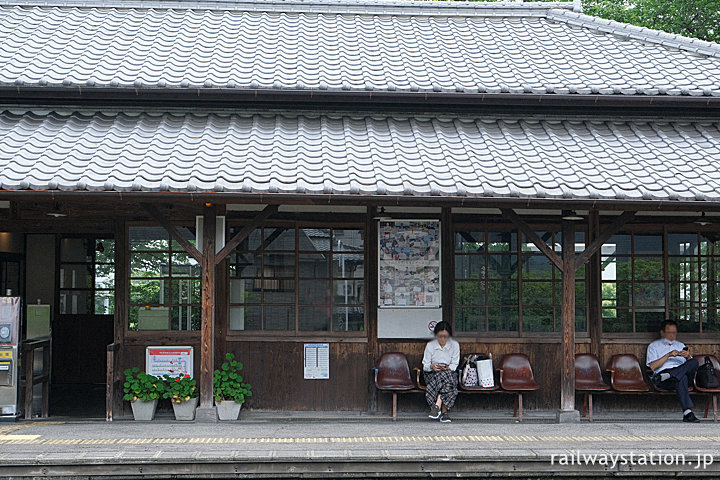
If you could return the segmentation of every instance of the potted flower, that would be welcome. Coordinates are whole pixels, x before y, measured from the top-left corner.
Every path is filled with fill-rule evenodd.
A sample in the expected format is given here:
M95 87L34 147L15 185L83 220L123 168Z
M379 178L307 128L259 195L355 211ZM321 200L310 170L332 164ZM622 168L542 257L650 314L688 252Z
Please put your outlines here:
M154 417L158 400L162 396L164 389L164 385L161 379L139 370L136 366L135 368L124 370L125 377L124 388L124 400L130 401L133 413L134 419L138 421L151 421Z
M189 374L174 377L168 375L164 375L166 388L163 397L170 399L174 412L176 420L192 421L195 417L195 412L198 402L198 391L196 387L196 380L192 379Z
M221 420L237 420L243 403L246 397L251 396L251 385L243 383L243 378L239 372L243 367L242 363L235 361L233 353L226 353L226 360L219 370L215 370L214 377L214 396L219 418Z

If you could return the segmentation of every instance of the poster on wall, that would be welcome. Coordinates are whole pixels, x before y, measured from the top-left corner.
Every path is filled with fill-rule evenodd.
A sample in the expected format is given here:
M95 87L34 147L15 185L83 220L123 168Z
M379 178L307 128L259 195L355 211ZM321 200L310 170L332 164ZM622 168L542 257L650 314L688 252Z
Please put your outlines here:
M304 379L329 379L329 344L324 343L322 344L304 344Z
M189 346L148 346L146 349L146 373L155 376L169 375L173 377L189 375L193 377L193 358L194 356L193 347Z
M378 233L379 239L379 308L437 308L441 306L440 231L440 222L436 220L393 220L389 221L380 221Z

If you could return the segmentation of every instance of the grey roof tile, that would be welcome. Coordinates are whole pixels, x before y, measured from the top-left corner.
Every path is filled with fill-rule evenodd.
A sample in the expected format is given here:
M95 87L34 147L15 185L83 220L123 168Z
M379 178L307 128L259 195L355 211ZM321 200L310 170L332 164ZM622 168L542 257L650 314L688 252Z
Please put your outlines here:
M658 121L538 120L477 118L444 116L430 117L270 114L186 114L155 112L74 112L7 110L0 113L0 184L4 190L171 191L273 192L393 195L492 196L692 200L717 199L720 191L720 122Z
M720 96L720 45L694 40L590 17L568 10L569 4L406 2L342 1L171 2L93 1L67 0L53 6L53 0L34 7L33 0L0 0L0 41L4 51L0 59L0 84L80 87L316 89L445 92L620 94Z

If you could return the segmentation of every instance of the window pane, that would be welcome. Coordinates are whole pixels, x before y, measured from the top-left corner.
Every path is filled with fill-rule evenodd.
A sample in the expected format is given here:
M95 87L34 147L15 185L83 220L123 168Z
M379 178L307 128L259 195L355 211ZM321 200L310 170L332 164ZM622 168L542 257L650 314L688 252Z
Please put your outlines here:
M703 332L720 332L720 310L713 308L706 310L707 314L703 318L703 324L702 328Z
M634 234L634 250L636 254L663 254L662 234Z
M115 243L114 239L98 239L95 248L95 257L96 263L114 263Z
M100 264L95 266L95 289L110 289L114 288L114 282L115 278L114 275L114 264Z
M650 306L663 306L665 302L665 287L664 283L635 283L633 293L633 306L637 307Z
M261 270L261 263L262 259L261 254L245 253L232 253L230 259L230 275L234 277L256 277L260 276Z
M264 264L262 272L262 275L267 278L289 277L291 278L295 276L295 255L292 253L266 253L264 256Z
M560 244L559 242L560 236L558 235L556 240L553 235L553 232L543 231L535 232L546 245L552 249L556 251L560 251ZM541 253L540 249L530 240L524 234L522 237L522 251L529 253Z
M488 278L504 279L517 278L518 274L518 257L515 255L489 255L487 260L488 264Z
M142 253L132 252L131 255L130 277L167 277L169 274L169 253Z
M251 279L230 279L230 303L261 303L261 282Z
M337 252L351 252L362 253L364 249L364 231L357 229L333 229L333 250Z
M266 227L263 229L264 233L264 250L295 250L295 231L293 227Z
M172 330L200 330L201 326L201 306L192 306L186 305L184 306L176 306L172 308L171 327Z
M333 310L333 331L364 331L364 309L360 306L353 306L351 307L335 307Z
M485 251L485 235L483 231L456 231L455 236L455 252L462 253L480 253Z
M696 283L675 282L670 284L670 307L681 307L685 308L690 307L698 307L700 304L700 284Z
M455 283L455 303L459 306L485 306L485 286L484 282L472 281L460 281Z
M341 253L333 255L333 276L337 278L362 278L364 275L364 254Z
M698 281L699 277L699 265L697 257L668 257L668 271L669 279L671 283L679 281Z
M488 232L488 252L517 252L517 232Z
M312 306L299 306L299 330L304 331L328 331L330 327L330 305L314 305Z
M660 323L664 320L665 314L664 309L651 310L645 309L641 311L635 311L635 332L658 332L660 329Z
M581 332L587 332L587 310L584 308L576 308L575 314L576 331Z
M261 239L262 234L260 228L254 230L241 242L235 250L244 252L249 251L256 251L260 249L262 244ZM230 230L229 239L233 238L243 227L231 227Z
M634 257L634 272L635 280L664 280L663 261L662 257Z
M94 313L93 295L91 290L75 290L77 291L60 290L60 301L59 306L60 314L64 314L81 315L90 314Z
M616 257L612 256L610 257L603 257L601 266L602 270L602 281L631 281L631 257Z
M172 279L172 304L201 304L201 281L198 279Z
M179 277L199 277L201 274L201 267L193 257L185 253L172 253L172 276Z
M554 325L554 310L551 308L540 309L542 308L523 308L523 331L532 332L551 332L555 330Z
M169 323L169 307L153 307L131 306L129 310L130 311L129 320L131 330L168 330L170 326Z
M628 234L616 234L611 237L601 248L603 255L631 255L631 236Z
M329 229L321 229L305 228L299 230L299 241L298 250L305 251L330 252L330 246L331 238Z
M195 227L177 227L178 232L180 233L182 237L186 239L188 242L194 246L197 246L196 236L195 231ZM175 240L173 238L171 242L172 246L172 250L178 252L184 252L184 248Z
M330 302L330 280L300 280L299 283L298 300L300 304L309 305L313 305L317 304L328 305Z
M587 301L586 294L586 286L585 282L576 282L575 287L575 294L576 298L575 302L577 306L582 306L586 305Z
M68 264L63 264L60 268L60 288L92 288L93 275L91 269L92 268L91 264L74 265Z
M696 255L698 252L698 235L694 233L668 233L668 251L669 255Z
M535 280L540 279L544 279L549 280L553 278L553 265L547 257L535 255L523 255L522 259L523 269L523 279Z
M485 277L485 255L455 255L455 278L460 279L480 279Z
M699 332L701 320L701 310L688 308L686 309L672 309L669 313L671 319L675 320L678 324L678 332ZM655 331L659 330L659 327L655 329Z
M518 305L518 289L516 281L493 281L488 283L488 303L491 305Z
M364 284L363 280L337 280L333 282L334 302L336 304L362 304L364 301Z
M719 233L711 232L700 233L700 253L703 255L720 255L720 236L717 234Z
M291 305L265 305L263 308L263 314L264 330L295 330L295 307Z
M278 280L266 279L262 281L264 286L263 293L263 303L295 303L295 280Z
M114 290L96 290L95 295L95 302L94 313L97 315L110 315L114 314Z
M261 330L261 306L246 306L232 306L230 309L230 330Z
M485 308L457 308L455 314L455 327L457 332L466 332L485 331Z
M169 250L169 236L166 230L162 227L137 226L129 228L129 232L130 250Z
M60 247L61 252L60 257L61 262L75 262L90 263L93 258L95 244L89 244L88 239L82 238L61 238Z
M554 282L523 282L523 305L539 305L552 306L555 304L554 299ZM560 285L558 282L555 286L559 290ZM559 298L559 294L555 295L560 299Z
M495 307L489 308L488 315L489 331L518 331L518 307L504 308L500 308Z
M299 254L299 277L304 278L329 278L329 259L327 254Z
M159 305L168 303L169 287L167 280L132 280L130 283L130 303L144 305Z
M603 309L603 332L633 332L632 320L632 316L630 311L626 309Z

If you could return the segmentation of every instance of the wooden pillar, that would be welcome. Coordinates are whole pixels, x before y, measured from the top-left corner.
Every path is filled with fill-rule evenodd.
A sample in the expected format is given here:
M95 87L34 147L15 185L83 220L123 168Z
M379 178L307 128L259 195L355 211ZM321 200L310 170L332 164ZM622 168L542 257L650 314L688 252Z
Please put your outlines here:
M375 218L377 214L377 207L373 206L367 208L365 234L364 242L366 263L365 268L366 275L365 316L367 340L368 365L368 410L372 412L378 412L378 393L374 383L374 368L375 362L379 357L379 352L377 336L378 274L377 262L378 248L378 222Z
M217 422L215 408L213 404L213 376L214 368L215 296L216 272L215 264L216 244L216 210L213 204L205 204L203 211L203 239L201 263L202 269L201 345L200 360L200 405L195 416L199 422Z
M601 338L602 338L602 283L601 250L599 250L591 256L589 261L586 265L587 293L588 297L587 327L590 340L590 351L597 356L600 361L601 365L603 365ZM590 210L588 218L588 233L585 244L588 245L598 237L600 231L599 214L598 210Z
M114 282L115 286L114 295L114 327L113 346L108 346L107 355L108 367L106 382L106 420L111 421L115 418L122 416L125 403L122 398L123 370L124 372L123 357L124 343L129 311L128 307L129 269L129 242L125 220L119 220L115 222L114 233L115 249L114 268Z
M575 409L575 375L574 366L575 344L575 240L575 226L572 220L562 220L562 257L564 268L562 274L562 349L561 392L561 408L560 414L567 412L579 413Z

